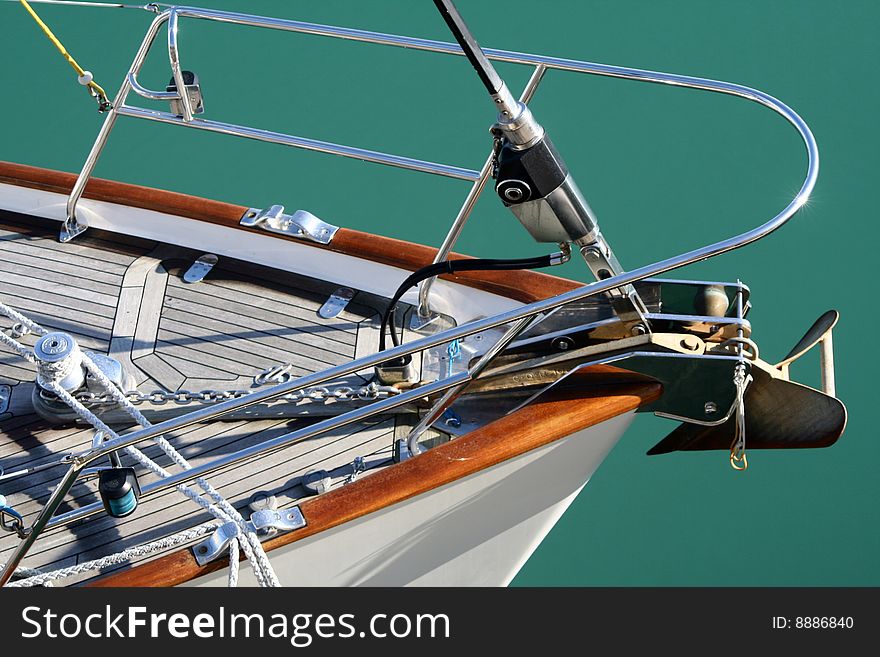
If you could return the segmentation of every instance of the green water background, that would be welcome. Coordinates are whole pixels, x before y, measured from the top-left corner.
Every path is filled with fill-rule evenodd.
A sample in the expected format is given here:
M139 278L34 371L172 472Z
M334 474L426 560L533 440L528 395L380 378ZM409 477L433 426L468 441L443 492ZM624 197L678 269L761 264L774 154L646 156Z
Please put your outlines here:
M754 335L766 360L780 359L820 313L833 306L843 314L835 334L838 392L849 408L849 427L838 444L828 450L752 451L748 472L732 472L724 452L684 453L648 458L643 453L673 427L672 422L641 416L516 578L516 585L880 585L876 405L876 285L878 133L877 37L880 3L870 0L740 0L733 2L622 0L493 3L459 0L458 6L483 45L730 80L754 86L782 99L800 112L815 131L823 158L820 180L810 204L788 226L755 245L679 271L674 276L745 281L752 289ZM799 138L784 121L762 107L726 96L551 71L532 107L566 158L624 266L640 266L752 227L780 211L801 184L805 159ZM187 20L180 31L183 65L200 73L209 117L479 169L491 145L486 129L495 116L465 59ZM122 118L98 166L96 175L252 206L280 203L310 210L332 223L438 246L467 189L468 184L270 145ZM0 2L3 52L0 159L77 172L102 121L69 69L19 6ZM35 6L112 98L151 18L145 11ZM429 1L235 2L213 0L202 6L448 40L445 26ZM479 256L524 256L543 252L489 193L478 205L456 249ZM162 34L140 80L150 88L163 88L169 75ZM813 353L792 370L800 381L818 386L818 357ZM498 68L514 91L523 87L530 70L506 64ZM562 275L589 281L584 264L571 262ZM130 102L154 106L132 95Z

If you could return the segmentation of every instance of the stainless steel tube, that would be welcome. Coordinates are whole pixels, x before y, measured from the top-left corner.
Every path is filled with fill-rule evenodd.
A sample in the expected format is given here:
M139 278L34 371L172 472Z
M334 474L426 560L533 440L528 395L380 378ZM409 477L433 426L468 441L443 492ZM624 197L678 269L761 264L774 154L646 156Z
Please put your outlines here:
M470 169L437 163L365 149L233 124L205 119L195 118L188 122L175 114L124 105L115 109L118 115L151 120L173 125L181 125L202 130L284 145L306 150L330 154L416 171L469 181L477 181L481 172Z
M10 555L7 560L0 575L0 587L4 586L11 578L27 552L42 532L47 526L66 495L74 484L84 465L74 461L69 468L62 479L52 492L50 497L32 525L28 534Z
M169 59L173 77L181 105L182 115L183 122L190 123L193 119L193 110L187 90L179 59L178 34L179 24L178 12L174 9L170 9L169 14L167 33Z
M69 239L75 236L78 232L69 229L79 225L83 230L87 224L76 217L76 207L93 172L98 159L114 126L118 113L118 108L123 105L131 87L131 80L139 71L147 54L155 39L160 28L169 19L169 11L155 17L148 29L142 42L113 102L113 106L108 113L89 154L67 200L65 228L69 227L67 231ZM64 233L62 228L62 242Z
M132 91L143 97L153 100L162 100L166 101L179 99L180 97L177 92L155 91L142 86L137 79L136 74L132 73L128 73L128 81Z
M764 92L741 85L696 77L673 74L495 49L483 49L490 60L538 66L554 69L692 88L742 97L767 106L783 116L797 128L806 142L810 160L805 184L792 203L798 208L804 203L815 183L815 175L818 170L818 153L811 133L800 117L787 106ZM461 48L452 43L295 21L189 7L176 7L173 11L175 16L254 26L455 55L463 55ZM130 86L127 76L114 103L118 110L109 114L68 201L68 217L75 218L75 207L96 162ZM157 16L152 23L128 73L137 74L161 24L170 19L172 11L168 10ZM126 108L126 115L162 120L162 113L153 113L135 108ZM479 172L464 169L467 175L453 176L476 182L479 178ZM258 134L265 131L253 130L253 134L241 135L259 138ZM192 124L174 118L165 122ZM318 147L322 142L303 140ZM214 124L220 133L222 124ZM359 157L353 151L349 157Z

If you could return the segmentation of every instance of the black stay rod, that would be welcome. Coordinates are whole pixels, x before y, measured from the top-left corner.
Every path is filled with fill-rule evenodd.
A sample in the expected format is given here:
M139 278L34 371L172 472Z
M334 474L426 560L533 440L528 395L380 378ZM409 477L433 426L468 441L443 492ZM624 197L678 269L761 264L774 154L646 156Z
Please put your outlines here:
M476 71L480 79L491 95L497 94L504 84L494 67L485 55L451 0L434 0L434 4L440 12L456 40L462 48L466 56Z

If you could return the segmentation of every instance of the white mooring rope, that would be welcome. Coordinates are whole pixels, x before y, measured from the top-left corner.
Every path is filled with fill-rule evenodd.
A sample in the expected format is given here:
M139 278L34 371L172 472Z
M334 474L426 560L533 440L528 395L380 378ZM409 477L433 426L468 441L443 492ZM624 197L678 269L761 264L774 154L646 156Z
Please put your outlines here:
M12 587L32 587L49 585L53 581L101 569L120 564L135 558L141 557L170 548L185 544L212 532L220 525L216 522L212 522L145 544L129 548L120 552L87 562L45 573L28 569L19 569L15 572L28 576L24 579L12 581L6 585Z
M0 330L0 341L13 349L22 357L37 364L37 382L39 386L51 392L64 402L81 418L110 439L119 438L118 434L61 386L59 382L81 363L110 396L144 429L153 426L95 363L88 352L82 352L76 345L68 357L55 363L48 363L37 358L33 350ZM219 520L236 524L237 532L229 547L230 567L228 582L230 586L237 586L239 563L239 546L251 563L259 586L282 586L255 532L249 531L244 517L205 479L201 476L195 480L207 496L203 495L184 484L179 484L176 489ZM182 543L195 537L185 532L146 545L133 547L116 554L72 567L41 574L15 582L14 586L34 586L52 580L97 569ZM46 329L0 301L0 313L17 322L31 332L41 335L47 334ZM124 450L140 464L161 478L168 478L171 474L132 445ZM192 467L180 453L161 435L152 439L171 460L186 471ZM152 548L146 554L139 551L148 547ZM167 546L163 541L172 541Z

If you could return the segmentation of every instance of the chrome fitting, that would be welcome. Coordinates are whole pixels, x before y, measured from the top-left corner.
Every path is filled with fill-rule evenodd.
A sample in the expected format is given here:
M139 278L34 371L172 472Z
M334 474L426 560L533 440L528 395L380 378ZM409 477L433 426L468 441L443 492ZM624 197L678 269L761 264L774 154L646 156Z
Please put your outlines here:
M545 132L542 126L536 121L529 108L525 104L515 101L519 112L512 118L508 118L500 114L498 122L492 127L492 131L499 130L515 150L526 149L541 140L544 136Z
M563 264L567 262L571 259L571 246L567 243L563 242L559 244L560 251L554 253L550 255L550 265L554 266Z

